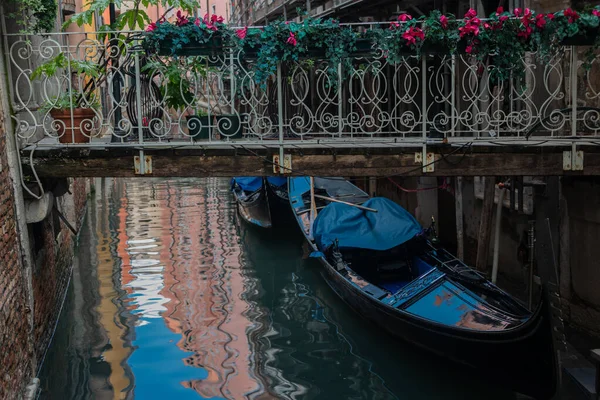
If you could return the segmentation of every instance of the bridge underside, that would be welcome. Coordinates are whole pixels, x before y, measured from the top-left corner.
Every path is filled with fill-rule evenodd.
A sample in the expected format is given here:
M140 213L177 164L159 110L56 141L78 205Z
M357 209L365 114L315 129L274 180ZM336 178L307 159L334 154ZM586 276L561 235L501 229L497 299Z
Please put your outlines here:
M600 175L600 149L596 146L577 146L575 154L572 146L551 145L537 146L509 145L495 146L485 145L475 146L468 143L461 145L427 145L425 167L429 167L426 172L420 159L423 155L421 146L409 146L345 148L314 148L290 147L285 149L286 167L278 169L280 149L277 145L235 146L201 148L197 147L147 148L141 154L140 149L128 147L94 148L68 147L39 149L32 152L33 148L25 148L21 154L25 174L32 174L32 165L39 177L132 177L139 176L170 177L213 177L291 175L330 176L459 176L545 176L576 175L585 176ZM136 169L135 158L141 156L147 161L141 169Z

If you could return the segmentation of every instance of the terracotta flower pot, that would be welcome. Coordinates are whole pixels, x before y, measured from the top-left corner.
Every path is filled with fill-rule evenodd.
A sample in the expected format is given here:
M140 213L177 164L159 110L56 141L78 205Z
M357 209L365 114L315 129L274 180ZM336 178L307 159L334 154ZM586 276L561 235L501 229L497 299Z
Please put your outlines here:
M72 114L73 118L71 120L71 113L69 109L56 109L51 111L50 114L55 121L54 123L60 143L89 143L91 134L94 127L94 119L96 115L93 109L87 108L74 108Z

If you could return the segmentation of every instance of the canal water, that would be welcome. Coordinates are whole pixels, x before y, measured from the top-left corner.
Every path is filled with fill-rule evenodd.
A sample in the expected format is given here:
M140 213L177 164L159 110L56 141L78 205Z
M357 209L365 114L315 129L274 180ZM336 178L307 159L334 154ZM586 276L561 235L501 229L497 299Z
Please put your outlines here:
M301 234L295 225L268 231L248 226L238 219L226 179L135 179L128 180L98 179L81 232L71 282L53 341L40 373L43 399L296 399L513 399L514 395L475 377L468 371L395 340L354 314L331 290L322 277L319 263L306 258Z

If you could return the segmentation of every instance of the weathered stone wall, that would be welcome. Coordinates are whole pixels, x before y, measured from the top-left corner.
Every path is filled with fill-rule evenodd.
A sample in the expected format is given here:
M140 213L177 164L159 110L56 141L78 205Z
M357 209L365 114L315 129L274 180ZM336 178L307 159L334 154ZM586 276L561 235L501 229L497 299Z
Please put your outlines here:
M43 247L34 255L36 265L33 272L34 306L35 343L36 354L41 363L48 345L58 318L60 310L71 272L74 244L74 235L53 211L51 217L41 222L43 234L34 236L34 247ZM79 228L82 214L84 210L87 190L85 179L72 180L70 187L71 193L56 199L58 209L67 219L75 229Z
M0 281L0 399L10 399L15 397L31 379L31 355L28 350L29 336L29 326L27 315L30 311L27 306L26 291L26 285L20 260L18 235L17 231L14 199L6 154L6 135L0 113Z

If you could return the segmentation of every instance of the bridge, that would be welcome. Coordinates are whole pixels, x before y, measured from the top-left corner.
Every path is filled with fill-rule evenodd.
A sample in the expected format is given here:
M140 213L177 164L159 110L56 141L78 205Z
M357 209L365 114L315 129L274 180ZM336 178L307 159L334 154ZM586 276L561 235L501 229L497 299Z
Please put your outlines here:
M173 85L164 57L150 56L140 47L140 33L130 32L125 40L101 41L98 33L58 33L43 37L14 34L4 36L13 111L12 124L20 145L21 164L41 177L118 176L221 176L291 174L296 175L375 176L398 175L464 176L485 175L600 175L600 81L597 61L588 69L584 67L577 47L567 47L550 62L541 63L530 53L515 67L525 71L525 80L496 83L490 79L494 64L480 64L467 54L406 56L401 63L391 64L378 49L352 56L351 62L332 69L325 60L305 60L278 65L276 75L261 84L254 81L253 59L230 50L204 56L181 58L176 62L193 63L184 77L186 84ZM69 62L53 76L32 76L35 67L62 54ZM78 63L105 66L102 75L71 67ZM58 118L51 109L59 108L59 95L67 93L65 116ZM94 111L82 118L75 102ZM174 98L183 99L178 110L171 105Z

